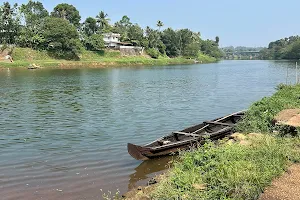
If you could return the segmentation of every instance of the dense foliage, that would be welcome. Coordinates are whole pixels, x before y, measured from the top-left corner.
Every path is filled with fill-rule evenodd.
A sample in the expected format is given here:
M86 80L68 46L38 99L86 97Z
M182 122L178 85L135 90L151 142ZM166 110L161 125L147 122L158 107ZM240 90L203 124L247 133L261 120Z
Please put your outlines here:
M219 36L212 40L202 40L200 34L187 29L173 30L171 27L161 31L165 23L159 20L156 25L157 29L151 28L148 26L144 29L137 24L131 22L129 16L123 16L121 20L111 25L108 14L102 11L95 17L88 17L81 24L81 17L77 8L69 4L63 3L56 5L51 13L46 10L41 2L29 0L27 4L18 5L16 4L12 6L9 2L4 2L0 7L0 44L12 44L21 47L39 50L46 50L57 57L65 58L79 58L80 49L83 47L88 50L95 51L102 50L105 46L103 39L103 34L112 32L121 34L121 42L130 43L135 46L140 46L145 48L146 52L150 52L151 56L155 58L162 56L191 58L197 59L199 55L205 54L217 59L222 57L222 53L219 48Z
M18 5L16 4L12 6L7 2L5 2L0 8L0 43L4 44L9 43L7 44L12 44L16 43L17 36L19 35L20 27L20 19L17 12L18 12Z
M42 26L44 40L43 47L50 52L56 57L61 58L73 59L76 58L78 59L77 55L80 53L81 45L78 37L78 33L75 27L69 23L65 20L60 18L54 18L48 17L50 18L46 18L43 27ZM60 28L63 27L65 28Z
M292 36L288 38L284 38L270 43L268 47L269 48L262 49L260 53L261 53L261 58L264 59L276 59L274 60L283 59L300 59L300 37L298 36Z

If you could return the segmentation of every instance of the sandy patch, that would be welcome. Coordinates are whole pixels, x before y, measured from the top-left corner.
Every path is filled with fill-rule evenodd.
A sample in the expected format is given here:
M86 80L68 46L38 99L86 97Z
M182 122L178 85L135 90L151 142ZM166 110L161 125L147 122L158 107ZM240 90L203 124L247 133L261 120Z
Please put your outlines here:
M280 124L287 125L295 127L300 127L300 109L287 109L278 113L276 117L273 119L277 122L276 123Z
M259 200L299 200L300 198L300 165L298 164L290 167L287 172L284 175L273 181L271 186L265 189L264 193L261 196Z

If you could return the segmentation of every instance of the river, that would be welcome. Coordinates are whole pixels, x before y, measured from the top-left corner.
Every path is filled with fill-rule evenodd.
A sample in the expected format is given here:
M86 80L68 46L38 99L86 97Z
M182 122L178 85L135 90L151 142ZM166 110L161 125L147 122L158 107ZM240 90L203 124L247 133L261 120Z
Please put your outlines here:
M286 82L287 66L289 70L289 82L294 82L295 76L294 62L258 61L222 61L212 64L149 67L129 67L102 69L47 69L37 70L15 69L0 69L0 199L10 200L19 199L101 199L102 191L111 191L115 193L118 188L122 194L129 189L146 182L148 178L161 171L166 169L169 158L144 162L134 160L127 152L127 143L145 144L165 134L240 110L245 109L255 101L272 94L277 84Z

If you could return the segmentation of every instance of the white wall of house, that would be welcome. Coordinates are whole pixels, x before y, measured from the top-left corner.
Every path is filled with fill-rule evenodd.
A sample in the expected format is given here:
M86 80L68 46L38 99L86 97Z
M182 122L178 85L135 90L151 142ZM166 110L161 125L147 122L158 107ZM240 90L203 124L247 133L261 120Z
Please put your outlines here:
M117 47L121 45L119 45L120 41L120 36L121 38L120 34L110 33L105 33L107 34L103 34L103 38L106 46L109 47Z

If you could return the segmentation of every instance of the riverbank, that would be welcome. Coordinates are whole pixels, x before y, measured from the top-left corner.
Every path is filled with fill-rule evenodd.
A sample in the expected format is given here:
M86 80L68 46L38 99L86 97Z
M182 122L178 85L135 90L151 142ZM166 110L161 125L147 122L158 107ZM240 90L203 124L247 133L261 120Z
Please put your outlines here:
M102 68L122 66L139 66L158 65L156 66L165 65L192 64L195 64L195 60L191 59L187 59L182 57L171 58L165 57L161 57L157 59L153 59L146 55L144 56L121 56L119 51L103 51L99 52L85 51L80 55L80 60L76 61L72 61L60 59L54 59L53 57L49 56L47 52L43 51L38 51L27 48L15 48L12 56L14 60L14 63L6 62L0 62L0 67L4 68L15 67L27 67L33 63L42 67L67 68L81 67L98 68ZM218 62L215 58L202 54L200 54L197 60L199 64L200 63L207 63Z
M246 134L235 134L232 140L226 139L217 144L209 142L200 148L189 152L183 153L172 169L167 173L165 178L159 183L152 187L151 192L147 193L148 187L143 194L143 189L137 192L137 196L131 195L128 199L202 199L258 199L264 191L266 187L270 185L274 179L284 174L292 164L300 162L300 158L299 137L289 137L292 129L292 135L298 135L299 128L293 129L285 125L273 124L277 114L284 109L300 108L299 96L300 92L300 86L288 86L280 85L277 92L273 96L264 98L251 106L247 112L245 119L239 125L236 129Z

